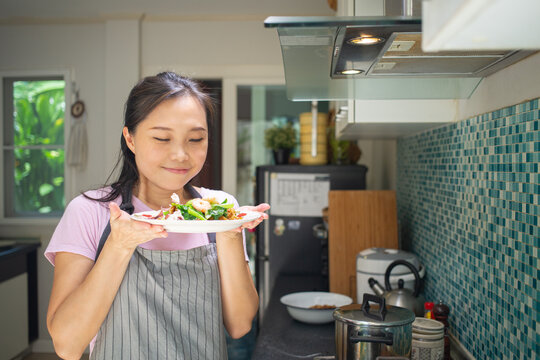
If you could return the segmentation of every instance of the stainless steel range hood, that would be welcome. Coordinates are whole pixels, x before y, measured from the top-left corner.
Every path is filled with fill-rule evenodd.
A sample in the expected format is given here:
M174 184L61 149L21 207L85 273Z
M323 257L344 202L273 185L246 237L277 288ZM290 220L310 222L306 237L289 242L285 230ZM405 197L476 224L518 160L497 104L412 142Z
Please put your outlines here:
M288 95L289 99L298 101L317 100L380 99L458 99L469 98L483 78L529 55L535 51L516 51L440 52L426 53L421 50L421 19L410 17L385 17L270 17L265 20L265 27L277 29L281 45Z

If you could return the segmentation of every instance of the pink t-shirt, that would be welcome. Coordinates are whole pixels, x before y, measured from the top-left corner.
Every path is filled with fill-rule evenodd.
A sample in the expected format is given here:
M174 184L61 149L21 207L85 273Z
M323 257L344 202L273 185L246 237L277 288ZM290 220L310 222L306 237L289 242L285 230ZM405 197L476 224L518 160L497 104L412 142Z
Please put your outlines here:
M68 252L82 255L94 261L101 235L110 218L108 203L95 201L88 199L80 194L69 203L45 251L45 257L54 265L56 252ZM139 246L146 249L157 250L185 250L208 244L209 240L207 234L168 233L168 238L157 238ZM226 199L234 204L234 208L238 208L238 203L232 195L222 191L212 190L201 187L199 191L201 197L214 197L219 203ZM134 195L132 201L134 212L139 212L152 210ZM110 188L106 188L86 192L87 195L93 198L99 198L107 194ZM246 262L250 260L246 250L245 234L242 232ZM95 336L90 343L90 352L92 352L96 340ZM120 205L121 197L113 201Z
M45 251L46 258L54 265L56 252L68 252L82 255L94 261L100 238L110 218L108 203L95 201L88 199L80 194L69 203ZM185 250L208 244L208 234L169 233L167 238L157 238L140 245L142 248L154 250ZM235 209L239 206L235 198L231 195L222 191L206 189L201 187L199 192L202 197L214 197L219 203L226 199L234 204ZM132 202L135 212L153 210L133 195ZM103 197L108 192L107 188L85 192L89 196L95 198ZM250 261L246 250L245 237L243 233L245 260ZM122 197L118 197L115 202L120 205Z

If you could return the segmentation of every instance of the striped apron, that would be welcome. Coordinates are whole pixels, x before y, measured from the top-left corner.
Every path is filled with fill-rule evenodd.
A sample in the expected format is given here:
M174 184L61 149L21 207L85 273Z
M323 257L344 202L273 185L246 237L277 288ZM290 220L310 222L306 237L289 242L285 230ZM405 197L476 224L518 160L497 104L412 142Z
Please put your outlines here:
M188 250L168 251L144 249L138 246L131 259L122 282L107 316L99 330L90 359L142 359L227 359L227 349L222 314L219 271L218 267L215 234L209 234L209 244Z

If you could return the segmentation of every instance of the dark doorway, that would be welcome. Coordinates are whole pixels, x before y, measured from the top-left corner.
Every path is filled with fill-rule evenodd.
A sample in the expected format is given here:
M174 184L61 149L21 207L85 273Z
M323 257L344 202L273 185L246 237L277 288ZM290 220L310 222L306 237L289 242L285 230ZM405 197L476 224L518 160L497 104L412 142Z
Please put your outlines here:
M193 180L193 184L196 186L200 186L211 189L221 189L222 180L221 178L222 130L222 80L197 80L203 85L205 89L215 101L215 115L211 124L208 151L206 162L201 171Z

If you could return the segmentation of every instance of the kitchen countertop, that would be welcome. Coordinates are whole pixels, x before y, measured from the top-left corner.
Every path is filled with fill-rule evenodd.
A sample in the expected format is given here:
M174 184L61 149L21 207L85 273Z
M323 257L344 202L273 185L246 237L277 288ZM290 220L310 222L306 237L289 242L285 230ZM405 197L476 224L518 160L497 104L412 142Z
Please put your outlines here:
M28 340L31 342L37 339L39 334L38 323L38 297L37 250L41 245L39 239L31 238L0 238L0 282L6 281L27 272L27 294L28 298L24 301L28 301Z
M286 308L280 301L281 297L289 293L303 291L327 291L320 277L314 276L280 276L276 281L265 315L262 325L260 329L252 359L256 360L285 359L311 359L317 356L327 356L335 354L334 332L334 322L317 325L307 324L294 320L288 313Z
M312 359L316 358L323 360L335 355L334 330L334 323L315 325L306 324L292 319L288 313L286 307L279 301L282 296L293 292L306 291L327 291L320 277L314 276L280 276L276 281L267 309L264 321L260 329L255 348L252 356L252 360ZM473 356L451 334L451 358L455 360L474 360Z
M8 279L21 273L28 271L28 254L35 252L40 245L39 241L31 239L26 239L8 240L0 239L0 282ZM37 267L33 262L30 266ZM35 257L35 253L31 256Z

